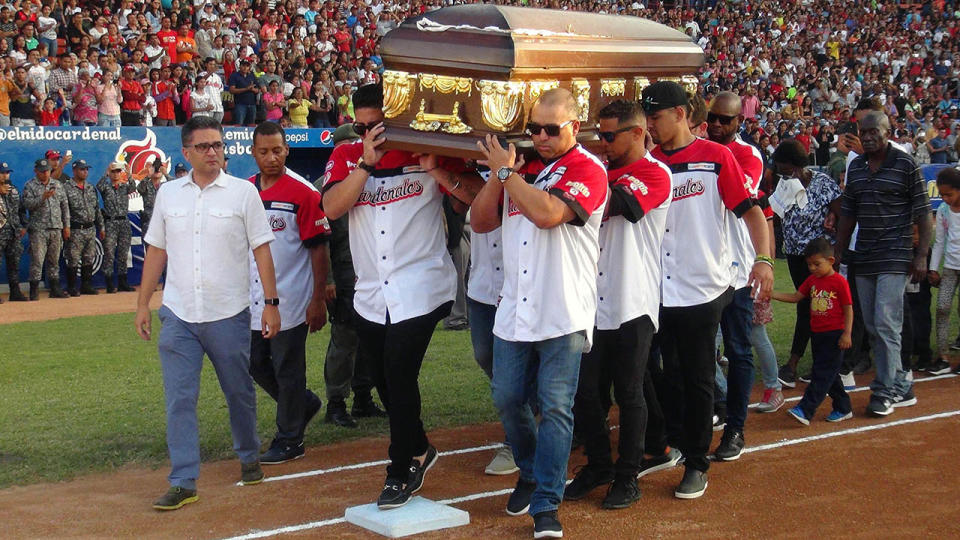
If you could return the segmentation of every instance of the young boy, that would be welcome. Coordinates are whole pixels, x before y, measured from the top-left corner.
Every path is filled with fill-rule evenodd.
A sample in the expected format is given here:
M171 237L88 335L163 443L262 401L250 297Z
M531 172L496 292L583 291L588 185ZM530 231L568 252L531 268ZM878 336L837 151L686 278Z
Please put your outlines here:
M826 419L831 422L839 422L852 417L852 406L839 375L842 359L841 350L850 348L853 319L852 299L848 283L844 277L834 271L833 247L826 238L819 238L810 242L804 250L805 259L811 274L793 294L773 293L772 298L779 301L796 303L805 298L811 298L810 318L813 361L811 380L799 404L787 412L803 425L808 425L816 410L828 393L833 401L833 409Z

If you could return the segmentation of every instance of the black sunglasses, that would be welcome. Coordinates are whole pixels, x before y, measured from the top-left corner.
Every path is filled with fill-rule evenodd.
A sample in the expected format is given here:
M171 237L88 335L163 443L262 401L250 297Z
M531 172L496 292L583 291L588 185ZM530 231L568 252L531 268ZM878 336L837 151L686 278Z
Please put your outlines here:
M378 122L371 124L366 124L354 122L352 125L354 132L361 137L365 135L367 132L383 122Z
M525 125L525 134L529 136L539 135L541 132L545 132L548 137L554 137L559 136L561 129L571 124L575 120L569 120L559 125L555 124L540 125L540 124L529 122Z
M631 125L612 131L605 132L603 131L598 131L597 134L600 139L608 143L612 143L615 139L618 134L623 133L629 131L639 126L636 125Z
M738 116L732 116L722 115L714 113L707 113L707 123L711 124L718 121L722 125L728 125L734 121Z

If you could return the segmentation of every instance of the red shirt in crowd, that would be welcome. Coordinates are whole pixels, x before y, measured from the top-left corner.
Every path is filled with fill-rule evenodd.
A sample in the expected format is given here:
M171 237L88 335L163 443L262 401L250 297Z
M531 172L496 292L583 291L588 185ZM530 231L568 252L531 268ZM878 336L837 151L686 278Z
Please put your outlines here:
M167 52L171 63L177 63L177 43L178 33L172 29L170 30L161 30L157 35L160 41L161 45Z
M135 80L129 80L123 79L120 84L120 88L123 100L121 106L122 110L127 111L137 111L141 110L145 97L144 91L140 83Z
M852 305L851 294L847 280L839 273L835 272L830 275L821 278L811 274L798 289L798 293L811 299L810 316L811 331L816 333L833 331L845 329L845 319L843 311L844 306Z

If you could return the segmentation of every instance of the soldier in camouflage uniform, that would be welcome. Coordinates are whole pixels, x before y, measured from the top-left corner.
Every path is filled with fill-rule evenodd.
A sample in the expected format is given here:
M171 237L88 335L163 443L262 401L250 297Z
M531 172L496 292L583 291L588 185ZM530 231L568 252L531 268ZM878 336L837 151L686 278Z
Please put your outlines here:
M99 202L96 189L86 181L91 167L82 159L73 163L73 179L64 183L70 211L70 238L66 241L64 249L67 266L67 285L69 296L78 296L82 294L96 295L97 291L92 287L91 280L96 251L96 234L104 239L104 228L102 215L99 210ZM77 273L81 275L80 285L78 288Z
M9 178L12 171L7 163L0 163L0 257L6 260L7 275L10 292L9 301L26 301L27 299L22 293L19 287L19 268L22 251L22 245L21 238L26 234L26 212L20 201L20 195L18 191L10 182Z
M151 169L151 173L149 177L141 180L137 186L137 190L142 199L143 205L143 209L140 215L141 219L141 235L146 236L154 205L157 191L162 183L167 179L163 170L155 167Z
M137 190L133 177L124 175L124 163L114 162L108 168L107 175L98 182L97 187L103 200L103 209L105 228L103 268L107 293L135 291L127 282L127 267L131 236L131 227L128 219L129 195ZM115 257L117 262L118 286L113 285L114 263Z
M60 288L59 277L59 260L63 239L69 238L70 233L69 224L70 217L68 201L62 184L50 178L51 165L46 158L35 161L35 176L24 185L23 204L29 212L30 253L31 257L29 276L30 284L30 300L37 300L42 271L45 265L50 294L50 298L66 298L70 296Z

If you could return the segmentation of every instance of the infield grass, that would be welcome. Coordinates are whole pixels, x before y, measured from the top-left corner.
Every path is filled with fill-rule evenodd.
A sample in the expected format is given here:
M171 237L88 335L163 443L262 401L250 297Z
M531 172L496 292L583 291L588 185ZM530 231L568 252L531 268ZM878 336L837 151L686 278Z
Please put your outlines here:
M167 469L162 383L155 340L145 343L134 334L131 313L0 325L0 483L0 487L70 479L81 475L133 465ZM436 330L419 378L423 397L423 418L428 429L498 420L489 397L488 381L473 360L469 332ZM201 455L204 461L234 457L225 402L209 362L204 365L199 405ZM309 446L389 433L386 419L362 419L359 429L349 430L322 423L322 410L306 431L305 442ZM325 400L322 365L330 332L326 329L308 337L308 386ZM792 305L774 303L775 320L767 329L782 364L789 352L794 318ZM275 403L258 388L259 433L265 446L275 432ZM783 261L776 267L777 290L788 291L794 289ZM809 364L809 351L800 368ZM160 325L155 316L155 337Z

